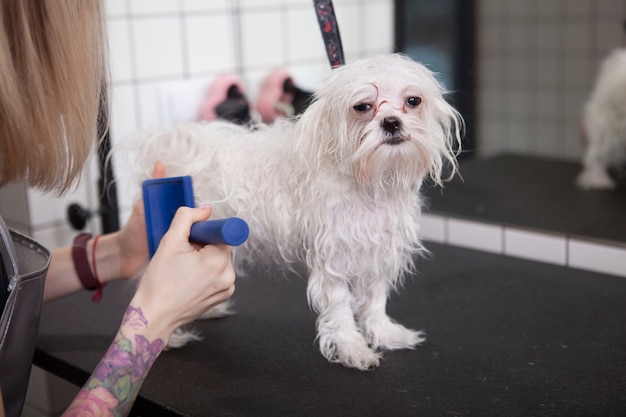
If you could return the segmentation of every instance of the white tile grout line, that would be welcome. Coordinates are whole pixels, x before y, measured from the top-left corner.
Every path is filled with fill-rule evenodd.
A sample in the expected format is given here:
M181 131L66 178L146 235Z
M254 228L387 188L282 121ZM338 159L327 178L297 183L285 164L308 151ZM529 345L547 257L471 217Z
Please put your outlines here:
M539 230L520 227L511 227L485 222L481 222L463 219L462 221L474 226L500 227L501 237L500 251L496 253L506 256L517 257L522 257L507 253L506 246L506 234L507 230L516 231L522 231L542 237L563 238L565 247L565 266L573 268L597 272L626 277L626 245L622 243L618 242L588 238L575 237L557 233L538 231ZM583 264L571 258L571 245L580 242L586 243L599 249L614 252L623 250L624 254L623 259L624 267L589 265ZM427 220L435 222L439 221L443 222L443 236L435 240L449 245L460 246L450 241L450 220L461 220L450 216L434 215L425 213L422 217ZM523 258L541 262L563 266L563 264L557 260L535 259L531 257ZM484 250L483 247L463 244L463 247L468 247L478 250ZM424 240L430 240L426 236Z

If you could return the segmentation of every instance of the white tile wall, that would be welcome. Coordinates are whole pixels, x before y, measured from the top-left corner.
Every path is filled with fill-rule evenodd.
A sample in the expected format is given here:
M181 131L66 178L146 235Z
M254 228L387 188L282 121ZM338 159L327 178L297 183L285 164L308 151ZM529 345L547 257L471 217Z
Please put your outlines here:
M366 46L363 34L367 29L364 25L363 8L355 2L345 1L347 2L334 2L340 34L344 48L345 57L347 61L353 60L360 55L361 51L366 48Z
M434 215L432 214L422 215L421 226L420 232L423 239L439 243L446 243L448 239L447 238L447 220L444 216Z
M448 238L447 243L452 245L470 248L490 252L501 253L503 245L503 229L501 226L458 219L448 218Z
M241 28L242 65L244 68L253 69L261 67L273 66L279 63L285 62L287 57L284 45L287 33L282 24L282 13L278 13L274 10L270 9L251 10L242 12L240 18Z
M133 132L136 128L136 122L140 116L140 114L144 114L139 107L138 103L139 99L139 87L125 83L116 87L114 94L110 96L111 116L112 124L110 132L112 137L118 137L121 135L127 135ZM151 106L141 106L144 107L153 107ZM157 113L153 111L152 113Z
M178 1L164 0L132 0L127 3L130 12L137 15L141 14L152 13L174 13L178 12L180 4Z
M240 0L239 3L242 9L248 9L252 10L256 8L261 8L276 7L282 4L282 0Z
M427 213L422 215L421 232L422 238L428 241L447 244L531 260L619 276L626 277L626 245L619 242L586 240L569 236L535 230L525 230L504 225L491 224L475 221L460 219L434 214Z
M601 243L573 239L569 241L569 262L571 266L579 268L622 276L626 276L626 247L611 247Z
M566 238L563 236L540 233L510 228L505 228L504 233L504 254L511 256L562 265L567 265L567 249Z
M236 67L236 59L235 38L225 39L218 42L212 40L222 39L224 33L234 33L236 21L232 15L224 12L210 15L190 15L186 17L185 36L188 44L187 50L189 65L189 72L191 76L224 71L234 72Z
M232 9L235 2L235 0L213 0L209 1L205 0L182 0L182 9L189 12L208 11L222 11Z
M134 63L132 59L133 53L133 46L129 40L131 39L129 21L123 17L122 18L111 20L108 28L111 69L112 79L116 81L128 82L133 79L134 69Z
M107 0L105 3L106 7L106 11L108 16L124 16L127 12L127 0Z
M393 2L370 2L367 8L361 9L364 17L362 32L363 39L367 48L372 50L373 53L383 53L390 52L389 45L393 45L393 41L394 35L392 31L381 30L380 28L393 27Z
M310 36L311 34L318 33L320 29L317 20L311 18L311 9L302 7L289 11L285 24L285 30L289 35L284 40L287 56L291 62L306 62L315 59L325 63L326 58L324 46L320 36ZM339 26L343 33L344 28L340 21ZM356 19L350 19L349 23ZM387 48L392 45L388 43ZM342 39L342 43L347 41Z
M137 79L145 79L149 80L160 78L175 77L183 73L186 68L186 63L183 58L188 45L183 44L181 19L177 15L169 16L134 19L131 33L134 45L134 53L132 58L136 72Z

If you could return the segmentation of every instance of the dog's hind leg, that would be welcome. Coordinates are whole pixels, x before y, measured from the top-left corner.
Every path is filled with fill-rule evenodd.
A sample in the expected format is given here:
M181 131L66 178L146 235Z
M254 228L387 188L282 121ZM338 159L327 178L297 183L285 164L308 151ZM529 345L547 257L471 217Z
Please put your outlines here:
M185 328L176 328L167 343L167 350L183 347L189 342L202 340L200 333L187 327ZM232 309L232 303L230 299L217 305L204 313L199 319L211 319L220 318L235 314L235 313Z
M425 340L425 334L420 331L415 331L407 328L393 321L386 313L386 305L389 292L389 284L385 281L379 280L367 288L363 289L356 289L356 304L358 311L354 312L358 318L358 322L367 340L373 348L378 349L392 350L405 349L411 349L420 344Z
M368 370L378 366L381 354L370 348L367 342L357 327L352 310L352 297L348 283L337 277L327 276L320 272L313 271L309 278L307 292L310 305L318 314L317 327L320 350L322 354L328 361L340 363L348 367L364 370Z
M200 316L200 319L211 319L220 318L236 314L236 313L233 309L233 305L232 300L228 300L215 306L208 310Z

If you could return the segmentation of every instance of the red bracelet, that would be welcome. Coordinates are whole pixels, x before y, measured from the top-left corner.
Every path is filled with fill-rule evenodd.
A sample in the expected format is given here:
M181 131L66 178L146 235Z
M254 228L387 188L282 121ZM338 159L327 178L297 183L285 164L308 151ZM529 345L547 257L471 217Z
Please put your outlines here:
M87 233L81 233L74 238L72 250L72 255L75 271L84 288L91 291L97 290L93 296L91 301L99 302L102 296L104 285L99 281L96 268L95 255L97 242L100 236L95 236L92 251L92 261L93 273L88 260L86 247L88 240L92 238L92 235Z

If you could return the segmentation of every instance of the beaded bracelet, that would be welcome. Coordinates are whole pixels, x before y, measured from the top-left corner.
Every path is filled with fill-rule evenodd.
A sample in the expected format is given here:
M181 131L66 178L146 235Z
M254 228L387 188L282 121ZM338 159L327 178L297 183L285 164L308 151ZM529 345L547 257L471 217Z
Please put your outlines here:
M104 286L100 281L98 277L96 265L96 255L95 257L97 243L100 236L99 235L94 238L92 249L92 256L91 267L88 259L86 246L88 241L92 238L92 235L87 233L82 233L73 238L72 255L74 267L77 275L81 283L84 288L91 291L96 290L96 291L91 300L98 303L101 299Z

